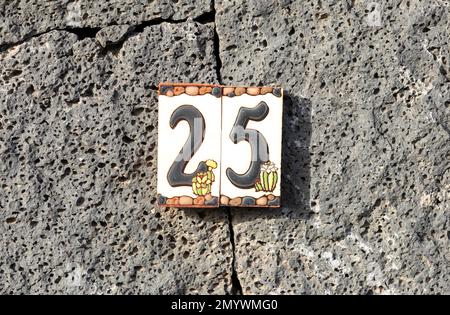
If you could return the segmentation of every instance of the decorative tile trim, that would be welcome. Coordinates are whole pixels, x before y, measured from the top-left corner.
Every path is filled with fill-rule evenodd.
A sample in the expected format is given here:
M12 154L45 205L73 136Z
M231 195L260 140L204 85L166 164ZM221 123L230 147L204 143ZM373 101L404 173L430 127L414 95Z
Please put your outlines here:
M268 86L264 87L252 87L222 86L223 90L223 96L232 97L236 96L240 96L244 94L247 94L253 96L261 95L272 94L277 97L281 97L283 96L283 92L282 88L278 87L272 87Z
M243 207L280 207L280 197L272 194L267 194L269 195L264 195L258 198L255 198L251 196L247 196L237 197L231 199L225 195L220 196L220 206Z
M210 94L218 98L222 96L222 86L219 85L201 84L177 83L159 83L159 95L164 95L169 97L176 96L183 94L194 96Z
M189 196L176 196L169 198L162 195L158 193L157 200L159 206L174 207L181 208L214 208L219 206L219 198L210 194L203 196L198 196L194 198Z
M159 83L159 95L163 95L171 97L173 96L177 96L184 93L193 96L211 94L217 97L225 96L230 97L239 96L245 94L253 96L271 94L277 97L283 97L283 89L279 87L272 87L268 86L264 87L250 87L228 86L204 84L176 83L168 83Z

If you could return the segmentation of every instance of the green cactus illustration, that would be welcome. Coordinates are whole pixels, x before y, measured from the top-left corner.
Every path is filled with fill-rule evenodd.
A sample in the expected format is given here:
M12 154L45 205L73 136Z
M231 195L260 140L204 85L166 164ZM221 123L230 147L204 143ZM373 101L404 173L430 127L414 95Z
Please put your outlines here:
M211 188L212 184L215 180L215 176L213 172L213 169L217 168L217 164L218 163L213 160L207 160L205 162L209 169L205 172L200 172L196 173L194 177L192 179L192 189L194 194L198 196L204 196L210 193L211 193Z
M257 179L255 183L255 188L256 192L262 191L263 189L263 188L261 184L260 179Z
M256 191L273 192L277 184L278 180L278 169L275 165L275 164L269 161L267 161L267 162L261 165L260 176L256 181L255 184L255 189Z

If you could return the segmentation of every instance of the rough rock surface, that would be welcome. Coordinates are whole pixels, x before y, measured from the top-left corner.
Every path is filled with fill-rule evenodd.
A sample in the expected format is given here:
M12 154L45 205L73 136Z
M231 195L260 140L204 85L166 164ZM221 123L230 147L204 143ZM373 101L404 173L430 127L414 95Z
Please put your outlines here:
M212 1L10 1L0 0L0 248L0 293L290 293L450 293L450 149L449 4L441 0L380 1L376 8L367 1L220 0ZM156 189L157 112L156 86L159 81L201 82L234 84L282 85L286 91L285 101L282 209L253 209L184 210L155 207Z
M175 1L169 0L145 0L141 1L125 0L104 1L100 0L59 0L55 1L29 0L25 2L20 0L0 0L0 45L17 42L31 35L42 33L54 29L90 27L95 28L118 24L138 24L145 22L168 20L179 21L199 17L211 11L212 5L212 0L179 0Z
M282 84L287 90L284 140L283 185L282 202L285 206L280 210L233 210L233 224L236 247L236 270L244 293L332 293L450 293L450 165L449 16L449 8L445 1L383 1L378 10L381 20L376 19L377 10L364 1L246 1L216 0L216 18L222 65L221 73L224 83L265 85L275 83Z
M212 26L193 23L175 25L164 23L132 35L121 47L107 52L92 38L78 40L76 35L62 31L53 31L1 52L0 57L0 222L0 293L225 293L230 291L232 256L227 217L223 211L197 211L155 207L156 193L156 172L157 82L171 79L183 81L216 81Z

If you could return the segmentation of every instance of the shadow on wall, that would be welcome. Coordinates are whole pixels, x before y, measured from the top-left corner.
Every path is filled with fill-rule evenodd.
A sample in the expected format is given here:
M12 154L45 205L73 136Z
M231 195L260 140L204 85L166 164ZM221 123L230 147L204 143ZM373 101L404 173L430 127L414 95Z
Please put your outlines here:
M311 159L309 150L311 138L311 104L310 100L292 95L288 91L284 91L284 95L282 163L281 200L282 208L231 208L238 217L240 222L259 218L282 217L307 219L311 216L310 203L310 163ZM203 218L208 219L204 212L221 212L231 209L227 207L221 207L216 209L183 209L187 215L199 215Z
M281 199L282 205L282 212L290 212L301 217L310 215L310 182L311 178L310 169L311 158L310 153L310 146L312 130L311 115L311 100L292 95L286 91L284 101L283 128L282 185Z

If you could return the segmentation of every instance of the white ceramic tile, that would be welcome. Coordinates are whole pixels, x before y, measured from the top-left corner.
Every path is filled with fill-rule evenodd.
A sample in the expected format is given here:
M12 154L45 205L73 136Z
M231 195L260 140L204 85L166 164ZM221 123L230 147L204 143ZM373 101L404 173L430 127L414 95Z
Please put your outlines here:
M252 90L239 96L222 96L222 148L221 171L221 204L230 206L257 207L276 207L280 205L281 166L282 119L282 89L277 89L275 93L268 93L264 95L250 95L246 93L260 93ZM242 120L249 119L245 128L236 127L236 125L240 111ZM260 151L258 155L262 162L257 161L256 147L259 142ZM224 94L236 95L232 92L227 94L228 90L224 88ZM237 144L230 137L237 137ZM256 130L261 136L256 136ZM262 185L256 183L258 179Z
M159 95L158 130L158 204L163 205L182 207L217 207L220 193L221 125L221 98L215 96L210 93L194 96L184 93L175 96ZM189 144L190 149L198 140L199 146L190 158L189 150L185 150L180 156L180 152L190 138L191 131L196 140ZM174 91L166 86L164 90L160 88L161 93L172 95ZM204 165L204 169L197 173L199 164ZM170 169L174 169L173 176L170 176ZM181 157L180 162L176 162L177 157ZM183 161L189 161L183 167ZM172 118L173 126L169 125ZM192 130L189 124L191 120ZM204 128L202 133L202 124Z

